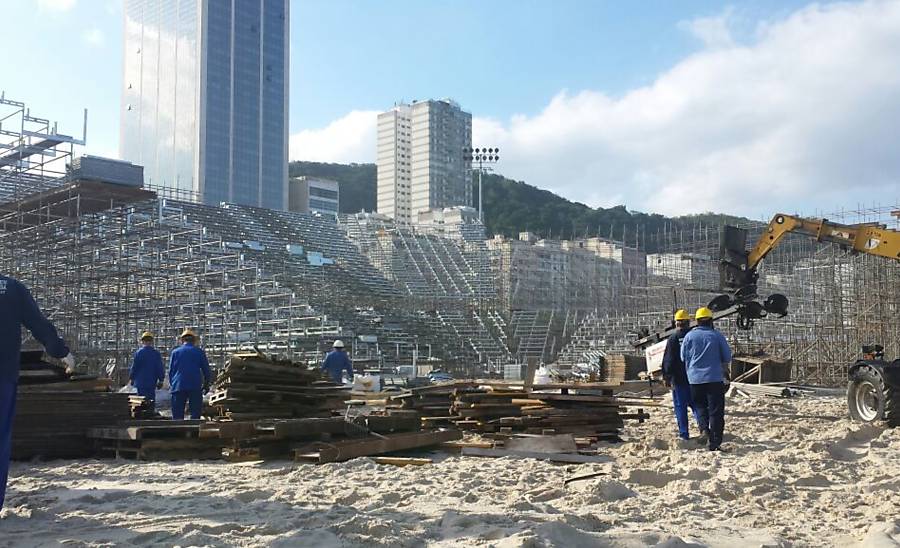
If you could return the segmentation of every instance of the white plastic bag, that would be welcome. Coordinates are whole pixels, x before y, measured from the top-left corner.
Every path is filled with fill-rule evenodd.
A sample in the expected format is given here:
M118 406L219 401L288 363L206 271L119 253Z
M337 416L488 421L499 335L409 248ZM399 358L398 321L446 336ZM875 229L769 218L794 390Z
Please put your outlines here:
M533 384L538 385L551 384L550 372L548 368L544 366L540 366L535 372Z
M355 374L354 376L352 390L362 392L378 392L381 390L380 375L363 375Z

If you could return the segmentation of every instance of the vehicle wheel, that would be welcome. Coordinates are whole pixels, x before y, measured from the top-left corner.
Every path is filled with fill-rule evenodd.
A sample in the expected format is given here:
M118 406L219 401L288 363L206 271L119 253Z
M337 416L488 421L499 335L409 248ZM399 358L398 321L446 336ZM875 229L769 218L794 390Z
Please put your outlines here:
M885 385L882 376L874 369L865 365L858 368L852 376L848 385L847 398L850 415L853 420L868 423L885 420L894 425L900 424L900 390Z

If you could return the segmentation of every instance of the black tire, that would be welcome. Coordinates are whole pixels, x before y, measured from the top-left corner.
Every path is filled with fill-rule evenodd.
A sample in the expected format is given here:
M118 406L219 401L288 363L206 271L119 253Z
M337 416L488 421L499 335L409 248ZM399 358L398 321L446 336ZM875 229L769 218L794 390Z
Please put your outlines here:
M870 423L883 420L894 426L900 425L900 390L885 384L883 377L877 370L867 365L863 365L854 371L848 384L847 397L848 406L851 418L856 421Z

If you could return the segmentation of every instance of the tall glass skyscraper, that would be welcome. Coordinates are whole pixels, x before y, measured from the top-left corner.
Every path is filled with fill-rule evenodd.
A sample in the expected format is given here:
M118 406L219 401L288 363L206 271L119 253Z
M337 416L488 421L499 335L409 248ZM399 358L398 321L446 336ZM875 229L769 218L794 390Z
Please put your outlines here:
M120 135L120 157L144 166L145 181L152 186L171 187L193 192L203 203L214 204L225 201L277 209L287 207L289 15L289 0L126 0L124 12L124 75Z

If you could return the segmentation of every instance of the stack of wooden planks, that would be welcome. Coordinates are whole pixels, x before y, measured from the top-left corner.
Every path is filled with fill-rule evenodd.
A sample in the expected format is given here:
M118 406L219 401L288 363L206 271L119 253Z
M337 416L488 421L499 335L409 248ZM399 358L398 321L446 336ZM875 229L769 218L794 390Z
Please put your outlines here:
M604 357L604 364L602 368L602 378L604 382L611 383L620 383L626 381L638 379L641 372L646 371L646 359L642 356L623 354L609 354Z
M36 458L74 458L91 456L94 452L94 447L86 432L93 427L130 419L129 395L96 390L106 390L107 384L87 381L71 381L71 383L20 386L15 417L13 421L12 458L21 460ZM90 383L95 390L84 392L84 387Z
M322 379L319 372L296 364L270 359L259 353L235 353L218 377L215 384L216 390L210 398L210 404L216 408L220 417L226 417L236 421L275 418L313 417L329 417L332 412L343 408L349 396L349 390Z
M282 419L251 421L219 421L203 424L200 429L200 438L218 440L226 459L236 461L293 458L294 452L299 449L306 451L320 443L335 444L350 440L357 441L398 433L418 431L421 425L419 413L383 413L357 417L351 420L345 417Z
M200 438L200 421L143 420L125 422L116 426L96 427L89 430L88 436L96 440L96 450L101 457L123 458L142 460L179 460L220 459L222 455L222 445L216 441Z
M417 410L423 414L423 424L427 427L446 424L481 433L572 434L595 439L617 439L625 418L643 420L646 416L641 409L635 414L626 414L625 409L612 393L612 388L605 385L554 384L530 387L492 381L463 381L412 389L406 393L390 398L389 407Z

